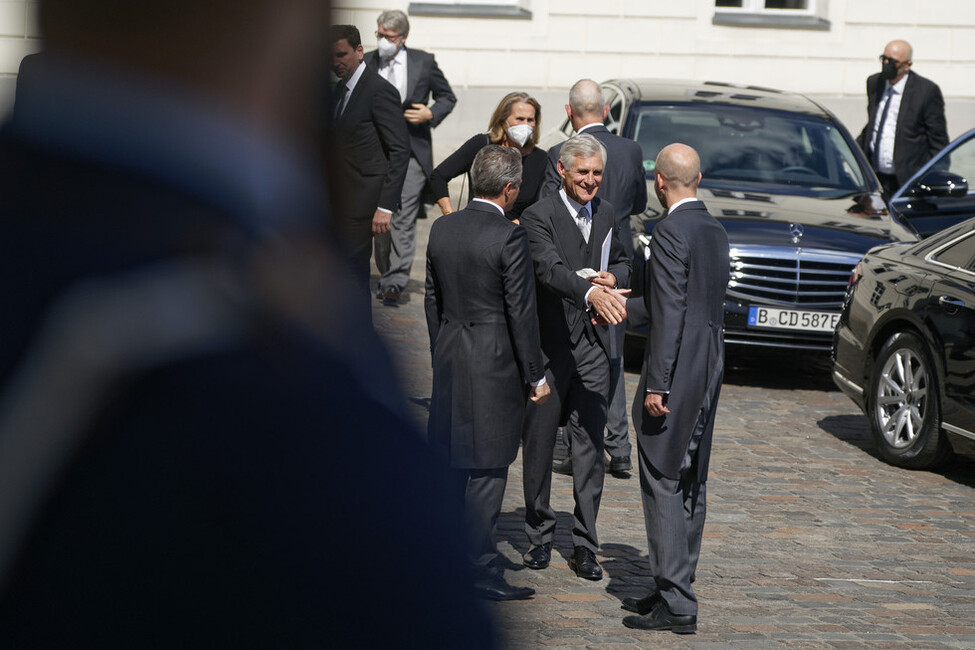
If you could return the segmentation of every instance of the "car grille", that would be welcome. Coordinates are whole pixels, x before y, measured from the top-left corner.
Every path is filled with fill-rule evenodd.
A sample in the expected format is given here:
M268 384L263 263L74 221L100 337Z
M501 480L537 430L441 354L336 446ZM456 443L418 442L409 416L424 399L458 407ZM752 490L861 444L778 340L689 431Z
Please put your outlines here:
M734 246L730 252L731 275L728 290L728 297L757 304L788 305L800 308L823 309L839 309L842 305L850 275L861 258L860 254L804 249L792 247Z

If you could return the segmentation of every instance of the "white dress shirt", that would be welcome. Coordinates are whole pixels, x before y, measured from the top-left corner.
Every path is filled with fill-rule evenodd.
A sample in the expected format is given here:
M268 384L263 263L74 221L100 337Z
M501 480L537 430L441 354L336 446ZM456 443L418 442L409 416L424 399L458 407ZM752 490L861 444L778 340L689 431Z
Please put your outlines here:
M909 73L892 87L888 82L885 86L885 93L888 97L890 104L883 130L877 141L877 146L876 156L879 172L892 175L895 173L893 157L896 128L899 111ZM877 132L884 109L887 102L881 100L878 104L874 120L871 142L877 137Z
M384 59L380 56L380 61L379 74L397 88L401 102L406 100L407 86L407 54L404 46L390 59Z

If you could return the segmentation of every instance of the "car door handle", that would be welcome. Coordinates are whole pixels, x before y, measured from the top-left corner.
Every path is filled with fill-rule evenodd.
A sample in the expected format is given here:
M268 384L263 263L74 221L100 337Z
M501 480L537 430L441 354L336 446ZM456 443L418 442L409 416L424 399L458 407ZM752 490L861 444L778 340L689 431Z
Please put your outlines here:
M960 309L965 307L965 303L960 300L951 298L948 296L941 296L938 300L939 305L943 308L950 314L955 314Z

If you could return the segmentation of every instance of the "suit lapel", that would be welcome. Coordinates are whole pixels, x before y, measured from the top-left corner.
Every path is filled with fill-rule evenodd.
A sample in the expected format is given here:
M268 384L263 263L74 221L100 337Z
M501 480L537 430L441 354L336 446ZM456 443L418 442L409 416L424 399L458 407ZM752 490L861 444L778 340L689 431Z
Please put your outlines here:
M404 103L408 105L413 102L414 93L422 73L422 62L419 56L411 50L407 48L407 76L406 99Z
M555 205L552 215L553 236L558 246L562 257L575 271L585 266L585 257L583 253L586 244L576 222L565 205L560 195L556 193L550 196Z
M353 89L345 106L339 118L340 122L345 121L355 115L355 111L362 102L362 97L370 92L371 79L370 78L372 74L378 74L367 66Z
M605 214L600 211L601 201L597 196L591 203L593 216L589 243L590 247L589 262L590 267L598 271L600 263L602 244L613 225L610 220L610 216Z

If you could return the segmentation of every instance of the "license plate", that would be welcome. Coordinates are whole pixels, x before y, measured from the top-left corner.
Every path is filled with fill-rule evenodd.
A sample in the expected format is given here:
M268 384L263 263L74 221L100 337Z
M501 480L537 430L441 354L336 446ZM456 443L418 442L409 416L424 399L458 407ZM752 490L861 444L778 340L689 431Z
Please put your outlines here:
M841 314L832 312L809 311L759 306L749 306L748 327L809 331L830 332L834 330Z

